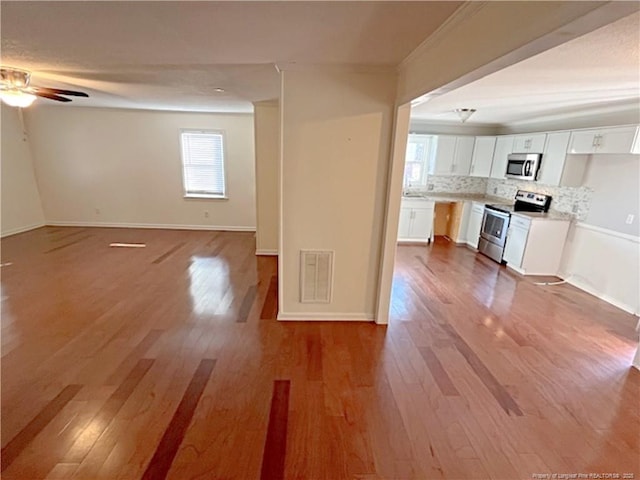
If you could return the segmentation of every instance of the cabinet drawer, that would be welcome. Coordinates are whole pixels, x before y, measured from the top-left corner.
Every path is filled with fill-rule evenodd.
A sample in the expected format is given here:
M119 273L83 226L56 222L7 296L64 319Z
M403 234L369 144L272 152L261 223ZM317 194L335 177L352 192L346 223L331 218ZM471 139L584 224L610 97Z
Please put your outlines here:
M531 224L531 220L517 215L512 215L510 223L510 226L515 228L519 228L526 229L528 230Z
M418 209L433 209L435 201L432 200L422 199L403 199L401 202L401 208Z
M484 214L485 205L480 203L472 202L472 210L471 208L472 213L481 214L481 215Z

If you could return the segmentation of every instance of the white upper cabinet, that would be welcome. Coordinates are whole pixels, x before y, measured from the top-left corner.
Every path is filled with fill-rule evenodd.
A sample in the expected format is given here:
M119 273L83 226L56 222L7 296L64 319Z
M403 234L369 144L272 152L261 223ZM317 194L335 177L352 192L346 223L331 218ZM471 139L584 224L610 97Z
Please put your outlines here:
M471 160L473 149L474 137L453 136L445 135L438 135L434 140L432 152L430 156L428 173L432 175L469 175Z
M434 139L432 151L429 160L428 174L433 175L449 175L451 174L454 158L456 143L456 136L437 135Z
M475 137L463 136L459 136L457 139L452 171L452 175L458 175L467 176L469 175L472 162L472 158L474 147Z
M545 132L538 134L534 134L516 135L514 139L512 152L508 153L541 153L544 151L546 136Z
M547 134L547 140L542 158L541 170L538 176L538 182L549 185L560 185L560 182L566 158L571 132L555 132Z
M499 136L497 139L494 152L490 175L491 178L503 179L505 176L507 165L508 155L513 153L514 136L507 135L505 136Z
M480 136L475 138L475 142L473 151L470 175L477 177L490 177L496 143L496 136Z
M634 148L637 148L637 144L638 126L619 127L572 131L568 153L577 154L592 154L596 153L611 154L640 153L640 152L634 152Z
M538 176L538 182L546 185L576 187L582 186L589 163L589 157L586 155L567 155L571 132L568 131L564 132L552 132L547 135L547 140L542 158L541 170Z

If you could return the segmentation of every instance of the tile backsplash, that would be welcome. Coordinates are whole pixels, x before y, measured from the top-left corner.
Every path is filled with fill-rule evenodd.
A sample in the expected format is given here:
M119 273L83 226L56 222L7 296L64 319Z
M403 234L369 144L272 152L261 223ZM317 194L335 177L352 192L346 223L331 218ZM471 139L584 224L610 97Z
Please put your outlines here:
M586 187L562 187L539 184L534 182L502 179L494 179L490 178L487 182L486 194L512 200L514 199L517 190L526 190L553 196L552 197L551 209L561 212L570 213L574 215L578 220L582 221L586 219L591 203L593 195L593 189Z
M484 194L487 188L487 178L463 176L428 176L426 191L428 193L454 193L477 194ZM422 192L426 189L422 186L406 189L409 191L418 191Z

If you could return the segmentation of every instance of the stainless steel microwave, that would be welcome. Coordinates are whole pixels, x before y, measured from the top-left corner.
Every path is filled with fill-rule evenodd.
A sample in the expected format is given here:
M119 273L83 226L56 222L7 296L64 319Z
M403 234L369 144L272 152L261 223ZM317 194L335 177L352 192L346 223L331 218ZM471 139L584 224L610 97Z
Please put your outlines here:
M507 169L505 176L508 178L523 180L535 181L540 167L542 154L514 153L508 155Z

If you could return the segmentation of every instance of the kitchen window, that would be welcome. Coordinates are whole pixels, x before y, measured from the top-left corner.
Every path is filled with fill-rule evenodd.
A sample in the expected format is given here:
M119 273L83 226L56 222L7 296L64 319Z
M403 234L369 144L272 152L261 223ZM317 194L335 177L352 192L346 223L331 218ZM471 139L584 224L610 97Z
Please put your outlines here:
M431 146L432 137L428 135L417 135L411 134L408 138L405 161L404 178L404 188L417 187L426 187L427 177L427 164L428 156Z
M226 198L224 133L220 131L190 130L182 130L180 138L183 173L184 197L205 198Z

